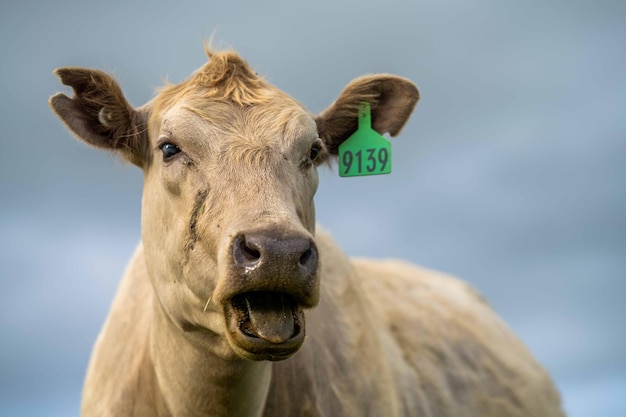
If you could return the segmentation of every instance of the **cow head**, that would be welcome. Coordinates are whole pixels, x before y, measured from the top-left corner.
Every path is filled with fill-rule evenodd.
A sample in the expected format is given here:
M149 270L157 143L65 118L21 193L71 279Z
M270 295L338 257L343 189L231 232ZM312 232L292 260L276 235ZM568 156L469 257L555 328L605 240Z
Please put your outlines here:
M419 99L418 89L409 80L389 75L374 75L353 80L326 110L315 117L294 100L262 79L234 52L209 53L210 61L183 83L164 87L152 101L139 108L130 107L115 80L100 71L80 68L63 68L56 71L62 82L75 90L73 98L59 93L49 100L54 111L79 138L94 146L115 151L143 170L145 179L142 206L142 239L147 267L158 301L157 306L184 332L205 335L221 341L223 348L251 360L279 360L290 356L302 345L305 332L304 310L318 303L320 280L320 257L315 241L315 215L313 199L318 185L317 167L337 154L338 146L356 130L358 105L365 100L371 104L373 128L380 133L398 134Z

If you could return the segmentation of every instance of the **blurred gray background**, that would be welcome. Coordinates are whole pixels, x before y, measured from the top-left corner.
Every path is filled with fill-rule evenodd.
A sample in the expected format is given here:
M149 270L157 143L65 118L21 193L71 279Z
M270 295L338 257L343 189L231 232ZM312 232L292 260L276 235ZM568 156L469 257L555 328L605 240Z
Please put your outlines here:
M10 1L0 4L0 122L0 414L8 416L69 416L78 414L82 381L88 358L126 262L140 237L141 171L74 140L46 106L49 95L65 90L51 73L56 66L92 66L115 74L132 104L144 104L165 78L178 83L206 61L202 39L215 33L215 47L237 49L259 73L318 113L326 107L352 78L366 73L391 72L410 78L419 85L423 98L402 135L394 140L393 174L387 176L339 179L336 169L322 168L317 203L318 218L351 255L402 258L463 277L479 289L553 375L570 417L624 417L626 413L626 186L626 2L562 0L521 2L490 0L256 2L166 1Z

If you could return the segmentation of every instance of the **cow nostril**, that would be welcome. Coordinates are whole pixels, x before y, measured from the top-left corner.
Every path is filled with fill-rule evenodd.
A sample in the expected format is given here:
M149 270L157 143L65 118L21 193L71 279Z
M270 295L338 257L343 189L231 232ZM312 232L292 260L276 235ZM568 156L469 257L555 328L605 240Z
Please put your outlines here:
M299 266L302 268L309 269L313 271L317 268L317 256L315 250L311 247L302 253L299 259Z
M250 246L246 241L244 237L240 237L236 242L233 249L233 253L236 263L243 266L244 265L248 266L256 264L260 260L261 256L260 252L255 248Z
M243 251L244 256L249 262L256 261L261 258L260 252L247 246L244 246Z
M302 266L306 265L313 255L311 249L308 249L300 256L299 263Z

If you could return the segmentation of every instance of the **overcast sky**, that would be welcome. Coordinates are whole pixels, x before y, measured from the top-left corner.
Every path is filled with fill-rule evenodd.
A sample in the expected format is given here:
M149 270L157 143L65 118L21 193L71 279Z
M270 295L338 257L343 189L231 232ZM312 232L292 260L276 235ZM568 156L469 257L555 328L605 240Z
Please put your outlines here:
M68 1L47 2L23 0L0 4L0 47L2 67L0 106L0 298L0 416L77 416L86 363L126 262L140 238L139 216L142 182L140 171L74 140L47 107L47 97L63 89L51 72L57 66L96 67L115 74L133 105L146 103L163 80L180 81L205 62L202 40L214 34L214 46L236 48L258 72L316 112L325 108L351 79L366 73L389 72L408 77L419 85L423 98L401 136L393 140L393 174L379 177L339 178L336 170L323 168L316 206L319 220L352 256L399 257L462 277L479 289L554 376L570 417L623 417L626 413L626 185L626 2L565 0L516 2L492 0L256 2Z

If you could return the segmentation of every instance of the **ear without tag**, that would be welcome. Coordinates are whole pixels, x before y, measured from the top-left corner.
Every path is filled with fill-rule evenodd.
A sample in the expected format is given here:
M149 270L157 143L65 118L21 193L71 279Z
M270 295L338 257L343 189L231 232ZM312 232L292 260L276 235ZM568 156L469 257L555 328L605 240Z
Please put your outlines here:
M371 109L369 103L364 102L359 105L358 120L358 129L346 140L339 147L339 176L344 177L389 174L391 171L391 144L381 135L371 128Z

